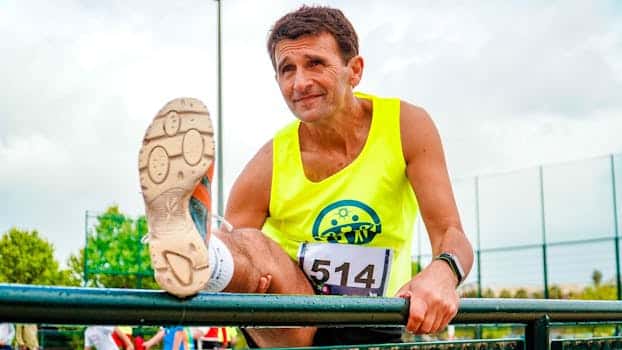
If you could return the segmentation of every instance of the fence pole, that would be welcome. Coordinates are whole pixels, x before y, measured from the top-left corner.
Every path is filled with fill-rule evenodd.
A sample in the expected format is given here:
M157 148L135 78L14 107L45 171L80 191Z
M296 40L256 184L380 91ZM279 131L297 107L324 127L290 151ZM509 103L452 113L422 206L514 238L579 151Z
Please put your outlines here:
M616 276L616 280L617 300L622 300L622 293L620 269L619 241L618 217L617 208L616 178L615 171L615 163L613 153L610 156L611 182L612 180L612 195L613 213L614 233L615 237L614 241L615 245Z
M89 213L87 209L85 212L85 218L84 235L85 239L84 252L83 278L83 286L87 287L88 281L88 266L87 261L88 261L87 257L88 257L87 253L88 249L88 223Z
M477 175L475 178L475 201L476 223L477 245L476 253L477 263L477 297L480 298L482 297L481 274L481 251L480 228L480 221L479 198L479 178Z
M549 299L548 276L547 257L546 232L545 209L544 195L543 174L543 167L542 164L539 168L540 197L541 217L542 245L543 270L544 290L544 299Z
M217 4L217 51L218 53L217 60L218 80L217 78L218 100L217 131L216 161L217 181L218 191L217 204L218 214L224 215L223 204L223 179L224 175L223 158L224 151L223 150L223 123L222 119L223 111L222 84L222 37L221 8L222 4L221 0L216 0Z
M476 252L477 274L477 297L480 298L482 297L481 270L481 249L480 226L480 221L479 198L479 176L475 176L475 200L476 222L477 246ZM480 339L482 338L482 325L478 324L475 329L475 338Z

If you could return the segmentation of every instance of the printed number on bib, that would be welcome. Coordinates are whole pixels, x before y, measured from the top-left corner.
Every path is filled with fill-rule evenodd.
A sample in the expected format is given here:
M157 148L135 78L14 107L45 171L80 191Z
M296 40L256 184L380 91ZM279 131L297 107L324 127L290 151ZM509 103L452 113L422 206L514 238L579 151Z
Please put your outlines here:
M392 253L391 249L370 247L331 243L304 243L299 248L298 257L301 268L311 281L318 292L322 294L345 295L384 296L390 272Z

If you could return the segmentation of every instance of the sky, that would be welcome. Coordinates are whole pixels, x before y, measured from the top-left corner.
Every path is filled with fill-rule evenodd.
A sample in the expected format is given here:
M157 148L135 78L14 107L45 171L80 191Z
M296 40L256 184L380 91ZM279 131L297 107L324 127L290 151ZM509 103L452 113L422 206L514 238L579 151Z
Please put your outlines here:
M281 97L265 47L268 31L276 19L303 4L326 4L341 8L358 32L365 70L358 90L384 96L396 96L425 108L435 121L442 137L450 174L456 181L456 192L467 228L473 228L472 205L462 202L472 187L459 184L477 175L532 168L537 165L571 161L622 153L622 5L616 1L390 1L316 1L266 1L222 0L222 12L224 197L246 162L280 127L293 119ZM84 245L85 211L100 212L114 204L134 217L144 212L137 172L137 155L145 129L159 108L174 97L187 96L203 99L215 118L217 114L217 3L213 1L22 1L1 1L0 7L0 233L12 227L37 230L55 246L57 257L62 263ZM498 239L495 229L504 224L495 209L512 205L495 202L497 187L484 184L482 196L491 198L485 208L490 237ZM534 180L532 170L526 176L500 183L509 195L522 196L517 185ZM551 183L575 184L563 171ZM518 206L534 211L533 202L518 200ZM585 180L583 193L590 193L595 180ZM599 163L594 167L605 176L607 169ZM490 175L487 181L494 183L496 176Z

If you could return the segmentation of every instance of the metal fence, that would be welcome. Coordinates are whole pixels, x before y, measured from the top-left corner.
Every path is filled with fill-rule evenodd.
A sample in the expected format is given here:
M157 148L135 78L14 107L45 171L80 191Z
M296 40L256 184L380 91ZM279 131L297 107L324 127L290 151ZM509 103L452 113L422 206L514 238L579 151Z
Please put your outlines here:
M614 300L621 297L619 236L621 217L619 202L622 190L622 155L618 154L571 162L541 166L510 172L454 180L453 185L464 228L472 243L476 254L474 267L466 282L466 287L475 290L478 296L485 295L488 289L498 292L504 288L514 294L518 288L528 292L530 297L554 297L551 292L560 290L569 291L578 290L599 282L615 286ZM418 244L414 259L424 266L430 261L431 255L424 228L419 221L417 226Z
M211 325L288 327L295 326L320 326L329 327L352 326L393 326L405 324L409 308L408 301L401 298L353 297L213 293L201 293L193 298L182 300L160 291L121 289L77 288L0 284L0 319L6 322L19 322L76 325L90 324L111 325ZM589 349L617 348L622 345L622 339L615 335L602 338L580 339L551 339L551 330L557 324L575 324L579 322L614 323L622 321L622 303L615 301L528 300L508 299L467 299L462 300L459 311L452 323L456 324L503 323L524 325L523 335L509 339L482 339L446 342L367 345L342 347L349 349L525 349L533 350L556 349L584 349L585 344L590 344Z

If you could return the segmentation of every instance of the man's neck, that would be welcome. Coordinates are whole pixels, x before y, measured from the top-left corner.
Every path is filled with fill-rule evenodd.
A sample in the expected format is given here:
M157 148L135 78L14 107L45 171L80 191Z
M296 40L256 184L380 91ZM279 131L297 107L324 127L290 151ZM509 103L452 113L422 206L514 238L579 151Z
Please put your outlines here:
M370 100L360 99L352 95L352 98L339 112L332 116L316 122L310 123L303 122L301 125L299 135L301 151L309 151L328 150L345 154L346 155L354 153L358 154L367 137L371 124L372 106Z

